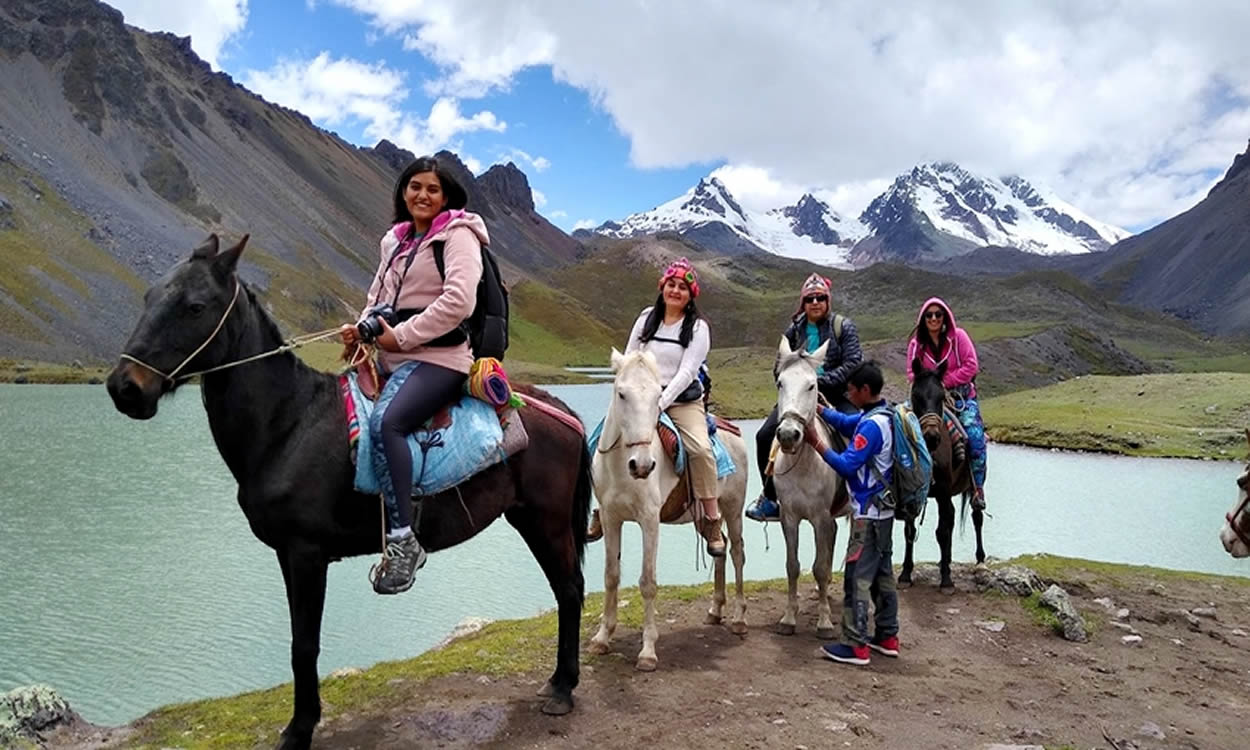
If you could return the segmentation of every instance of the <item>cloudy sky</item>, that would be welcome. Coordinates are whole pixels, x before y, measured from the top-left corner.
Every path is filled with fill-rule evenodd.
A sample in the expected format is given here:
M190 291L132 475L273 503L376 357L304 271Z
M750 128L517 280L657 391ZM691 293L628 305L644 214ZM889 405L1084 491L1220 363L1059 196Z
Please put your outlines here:
M450 147L476 170L510 159L528 173L542 212L566 229L649 209L683 192L707 173L717 172L744 204L772 208L815 188L843 213L856 214L897 175L924 161L949 160L988 175L1019 174L1054 191L1097 218L1139 231L1184 210L1199 200L1250 140L1250 3L1240 0L1189 3L1103 0L892 2L682 0L204 0L111 0L133 25L191 35L198 54L264 97L301 111L349 141L368 146L385 137L417 153Z

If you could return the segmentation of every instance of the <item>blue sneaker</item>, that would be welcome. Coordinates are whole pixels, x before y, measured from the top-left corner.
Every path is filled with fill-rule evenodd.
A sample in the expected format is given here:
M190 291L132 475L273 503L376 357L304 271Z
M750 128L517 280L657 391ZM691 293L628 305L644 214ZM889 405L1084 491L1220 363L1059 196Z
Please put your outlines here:
M837 643L823 646L820 652L822 657L836 662L860 666L868 665L870 661L870 650L868 645L852 646L847 644Z
M769 498L765 495L761 494L752 506L745 511L745 516L750 519L759 522L772 521L776 522L780 520L780 510L779 503L775 500Z

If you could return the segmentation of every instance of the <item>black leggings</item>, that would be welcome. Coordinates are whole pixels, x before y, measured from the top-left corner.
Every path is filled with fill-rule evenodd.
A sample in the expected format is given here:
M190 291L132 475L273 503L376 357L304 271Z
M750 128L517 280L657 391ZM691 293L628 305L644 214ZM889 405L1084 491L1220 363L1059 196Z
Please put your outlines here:
M459 396L467 378L465 374L426 362L420 362L393 398L382 417L381 436L395 494L399 527L411 526L413 519L412 491L414 482L412 460L407 438L440 410L450 405Z
M763 494L771 500L777 500L776 490L771 476L766 476L765 472L768 464L771 448L780 419L775 405L756 434L757 462L760 475L763 482ZM838 411L849 414L859 413L859 409L845 399L841 399L833 404Z

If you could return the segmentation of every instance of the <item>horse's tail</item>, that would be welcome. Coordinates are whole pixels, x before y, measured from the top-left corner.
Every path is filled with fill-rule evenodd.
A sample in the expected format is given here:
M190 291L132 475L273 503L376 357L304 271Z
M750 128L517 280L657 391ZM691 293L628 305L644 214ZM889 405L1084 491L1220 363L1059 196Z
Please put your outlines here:
M572 530L578 567L582 567L587 540L586 536L590 512L592 488L591 475L591 469L592 459L586 441L581 441L578 473L573 497Z
M961 500L959 518L959 531L961 538L965 532L968 514L968 510L972 494L972 490L966 490L960 494Z

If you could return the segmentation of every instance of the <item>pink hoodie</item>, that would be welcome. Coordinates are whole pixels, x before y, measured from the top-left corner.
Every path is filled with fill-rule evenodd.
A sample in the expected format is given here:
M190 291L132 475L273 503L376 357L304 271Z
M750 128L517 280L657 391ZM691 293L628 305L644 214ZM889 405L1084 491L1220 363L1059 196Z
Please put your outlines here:
M969 396L975 398L976 392L972 381L980 369L976 351L971 339L964 329L958 327L952 310L941 298L931 297L921 307L917 319L918 335L928 335L923 318L926 309L935 304L941 307L946 313L948 328L946 346L936 361L927 347L923 349L923 366L927 369L936 369L941 362L947 362L947 371L943 378L943 385L948 388L966 384L970 386ZM913 363L920 345L914 335L909 341L906 360L907 364L907 375L909 382L914 381Z
M379 303L392 301L409 256L416 253L403 282L396 309L424 308L423 312L401 323L394 330L401 352L380 352L381 363L390 372L407 361L424 361L468 374L474 358L467 342L453 347L427 347L427 343L451 331L472 314L476 303L476 289L482 273L480 248L489 242L486 225L478 215L464 211L445 211L436 216L429 231L416 243L400 248L403 239L410 230L410 222L396 224L380 241L380 264L368 294L366 308ZM446 279L440 278L430 245L434 240L443 240Z

